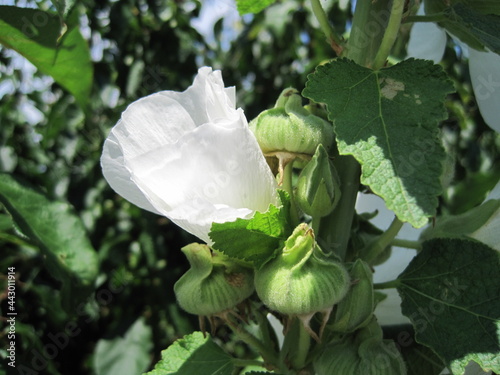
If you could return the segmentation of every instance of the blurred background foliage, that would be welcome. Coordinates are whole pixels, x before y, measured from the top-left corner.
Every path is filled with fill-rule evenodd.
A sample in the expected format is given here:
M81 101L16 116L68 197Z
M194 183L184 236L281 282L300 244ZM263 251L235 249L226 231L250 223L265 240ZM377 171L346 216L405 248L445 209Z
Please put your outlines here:
M72 14L89 46L93 70L91 91L85 111L64 88L11 50L0 46L0 171L15 176L55 201L68 202L82 221L98 257L98 274L94 291L73 308L62 308L61 283L46 270L44 257L35 244L16 227L5 209L0 207L0 276L4 281L7 267L15 267L17 275L16 298L16 363L41 374L137 374L150 368L160 357L160 352L178 338L197 329L197 318L181 312L175 302L172 286L188 266L179 248L196 240L165 219L141 210L116 195L103 179L99 162L104 139L127 105L140 97L162 90L183 91L191 84L199 66L208 65L222 70L226 86L237 86L238 105L244 108L249 119L273 105L281 90L290 86L302 90L308 74L320 63L335 56L317 28L306 1L291 0L279 2L259 14L238 19L228 17L202 24L203 7L212 4L212 12L232 2L168 0L81 0L73 7ZM458 87L447 103L450 116L442 125L444 143L449 155L449 178L444 182L448 187L441 200L440 212L458 213L478 204L498 180L500 173L498 161L499 137L483 123L472 93L467 66L458 47L450 43L443 66ZM348 32L352 15L350 8L341 9L336 1L327 1L329 18L340 33ZM395 60L404 58L410 24L404 24L393 55ZM250 355L222 329L220 337L229 350L240 356ZM5 3L1 4L55 11L50 1ZM0 358L5 359L7 324L0 333ZM5 322L6 301L2 295L2 318Z

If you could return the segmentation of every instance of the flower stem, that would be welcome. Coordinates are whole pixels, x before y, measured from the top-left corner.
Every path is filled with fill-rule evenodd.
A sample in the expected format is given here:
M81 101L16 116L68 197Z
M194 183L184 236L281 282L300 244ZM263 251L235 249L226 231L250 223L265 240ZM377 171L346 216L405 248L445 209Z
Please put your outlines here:
M394 246L406 248L410 249L421 250L422 246L420 242L419 241L415 241L400 239L396 238L392 240L391 245L392 246Z
M388 289L397 288L400 284L400 280L398 279L380 283L374 283L374 289Z
M396 39L398 34L401 23L405 0L393 0L388 23L381 43L373 63L373 69L377 70L384 66L385 62Z
M343 50L341 37L339 37L331 26L328 20L326 13L321 5L320 0L311 0L311 4L313 12L319 23L321 29L325 35L329 44L338 56L340 56Z
M294 196L292 180L293 176L293 161L288 162L284 168L283 177L283 181L282 188L289 194L290 198L291 207L290 208L290 213L293 227L297 226L300 222L298 214L298 210Z
M396 216L392 222L388 229L383 233L373 242L369 246L365 260L367 263L371 263L374 260L391 244L395 237L399 232L403 225L403 223Z
M291 358L290 358L292 365L295 369L300 370L305 366L310 347L311 337L299 320L297 320L298 330L299 330L298 335L298 339L296 343L296 348L295 355Z
M295 320L289 324L293 324L285 335L283 346L280 355L281 363L290 363L293 369L298 371L304 368L310 348L311 338L309 334L305 329L302 323L299 319L293 319Z

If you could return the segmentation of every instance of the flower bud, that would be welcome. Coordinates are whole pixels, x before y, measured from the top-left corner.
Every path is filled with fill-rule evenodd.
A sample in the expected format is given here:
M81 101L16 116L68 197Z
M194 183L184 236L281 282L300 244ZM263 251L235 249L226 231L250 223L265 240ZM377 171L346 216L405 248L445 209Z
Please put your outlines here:
M285 242L283 250L277 257L266 264L255 273L255 285L257 293L263 303L271 309L283 314L291 316L299 316L307 329L310 318L317 312L329 313L335 303L339 302L345 295L350 285L349 275L341 263L326 256L315 241L313 231L304 223L299 225Z
M328 215L337 204L340 198L340 189L339 178L336 171L323 146L319 145L312 159L305 167L300 174L298 180L296 198L300 208L307 214L313 217L322 217Z
M174 285L174 291L179 305L186 311L193 314L204 316L210 316L231 308L235 306L250 296L254 292L253 281L253 276L251 271L233 264L222 255L212 252L208 246L203 244L193 243L181 249L188 259L191 267Z
M328 375L332 374L353 375L363 374L378 375L405 375L407 371L402 357L395 344L392 340L382 340L382 331L375 318L373 318L368 325L352 334L344 336L340 339L331 343L314 362L314 368L317 375Z
M288 88L281 93L274 108L264 111L255 119L250 122L249 126L255 135L264 154L268 154L280 152L286 152L296 154L304 154L312 156L319 144L323 144L326 149L330 148L333 142L333 128L332 124L313 114L302 106L302 98L296 89Z
M373 274L368 264L362 260L358 259L352 266L349 273L352 281L352 286L344 299L336 307L333 323L331 327L333 331L345 333L354 331L364 326L370 322L375 306L373 283Z

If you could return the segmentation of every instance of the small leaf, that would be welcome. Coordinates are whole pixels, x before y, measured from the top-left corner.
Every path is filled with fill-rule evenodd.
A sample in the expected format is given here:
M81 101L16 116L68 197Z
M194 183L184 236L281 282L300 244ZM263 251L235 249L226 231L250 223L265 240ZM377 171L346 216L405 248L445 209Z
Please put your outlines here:
M61 38L61 25L58 15L36 9L20 8L13 6L0 6L0 43L20 53L38 68L42 73L52 76L58 83L69 91L80 105L85 109L90 93L93 76L93 68L90 58L89 47L79 31L79 23L78 14L74 11L68 22L68 29Z
M151 327L146 325L143 318L139 318L127 331L124 335L111 339L102 339L97 342L94 357L94 368L97 375L119 374L122 375L136 375L147 369L150 362L150 352L153 348Z
M423 243L423 249L412 261L406 269L399 277L398 291L402 299L402 311L412 322L415 328L417 341L431 348L440 356L455 375L463 374L469 361L477 362L484 370L500 371L500 254L479 242L455 239L434 239Z
M303 95L317 102L325 103L334 126L339 152L344 155L352 155L361 163L362 169L361 183L370 186L371 190L384 199L389 209L393 210L401 221L408 222L415 227L422 227L428 222L427 218L435 215L438 196L441 192L440 178L444 153L438 135L438 122L447 116L443 103L444 97L454 89L441 68L429 61L410 59L391 67L375 71L358 65L348 59L340 59L318 67L316 72L310 75Z
M181 375L190 375L202 373L205 375L232 375L233 369L232 358L228 355L216 344L211 340L209 336L205 337L201 332L195 332L178 340L164 351L162 351L162 358L155 366L153 370L143 375L166 375L170 374Z
M90 292L97 274L98 266L97 255L90 242L82 223L67 203L50 201L46 196L7 174L0 174L0 201L12 216L15 223L23 233L31 239L41 250L45 258L45 266L54 278L60 281L62 285L62 295L64 307L68 310L77 303L81 302L81 298Z
M277 0L236 0L238 10L241 15L249 13L257 13L261 11L267 7L275 2Z
M289 209L289 198L287 194L279 190L281 200L285 202L280 209L271 204L269 210L264 213L256 212L254 216L250 219L237 219L236 221L223 223L213 223L209 235L214 242L213 247L230 257L244 260L252 263L259 269L269 260L273 258L282 246L283 241L287 239L291 231L288 221Z

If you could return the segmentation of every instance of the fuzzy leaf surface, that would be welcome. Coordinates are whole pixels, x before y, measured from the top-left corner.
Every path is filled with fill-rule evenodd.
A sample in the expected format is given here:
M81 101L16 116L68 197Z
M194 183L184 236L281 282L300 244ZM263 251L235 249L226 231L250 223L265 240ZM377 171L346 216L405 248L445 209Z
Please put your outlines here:
M283 203L282 207L278 208L271 204L269 210L263 213L258 212L250 219L237 219L236 221L223 223L213 223L209 235L214 242L213 248L221 251L230 257L244 260L253 263L258 269L277 254L276 253L282 246L283 241L287 239L291 231L288 220L289 210L289 198L284 192L280 191L280 196Z
M334 126L339 152L344 155L353 155L362 166L361 182L370 187L372 191L384 199L389 209L393 210L401 221L408 222L415 227L422 227L436 211L437 197L441 192L440 178L444 154L438 135L438 123L447 116L443 103L446 95L454 90L442 68L429 61L409 59L391 67L378 70L371 70L346 59L340 59L318 67L316 72L309 76L303 95L317 102L325 103Z

